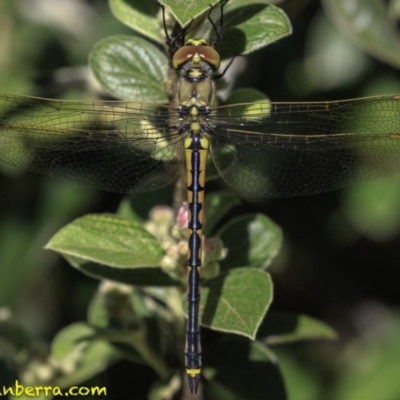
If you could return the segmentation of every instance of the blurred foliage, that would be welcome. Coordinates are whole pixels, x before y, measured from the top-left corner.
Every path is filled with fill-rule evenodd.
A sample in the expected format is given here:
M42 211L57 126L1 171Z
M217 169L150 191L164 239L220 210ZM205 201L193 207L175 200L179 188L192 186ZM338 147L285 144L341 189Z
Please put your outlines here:
M399 178L395 176L353 186L336 192L304 197L235 203L231 198L217 197L212 213L216 225L209 229L222 228L229 218L250 213L258 216L265 213L283 229L283 249L270 268L274 279L274 310L309 314L327 322L339 332L339 341L274 347L274 353L239 339L225 340L203 329L204 341L213 345L215 359L209 361L216 369L225 356L238 369L212 382L211 393L218 398L232 398L228 379L243 379L244 372L259 372L251 361L263 360L279 385L281 379L276 364L277 358L289 400L320 400L397 399L400 392L398 385L400 344L398 339L400 327L398 282L400 213ZM134 387L137 398L146 398L149 388L158 378L167 379L167 367L159 355L166 341L153 324L154 307L160 315L180 308L182 298L171 288L169 311L159 304L157 291L144 294L123 286L102 284L95 297L97 282L77 272L50 252L41 250L47 241L68 221L91 212L112 212L117 208L121 196L106 194L22 172L1 163L0 236L0 310L1 340L0 384L10 384L18 374L30 383L48 379L63 386L78 382L93 385L107 385L110 398L119 398ZM286 11L293 25L293 35L249 55L245 71L238 77L237 86L250 86L262 91L275 101L329 100L400 92L400 82L395 68L398 56L398 1L382 2L375 0L352 2L357 6L351 15L344 13L346 0L289 0L278 5ZM106 1L5 0L0 3L0 85L2 92L60 98L93 98L100 91L87 68L87 55L96 42L112 34L132 34L131 30L113 18ZM316 330L312 320L291 318L271 324L275 328L283 326L280 338L296 335L331 337L333 332L321 324ZM63 357L79 342L88 341L86 356L70 381L61 381L63 370L72 361ZM134 219L137 207L167 197L167 193L124 200L119 213ZM175 389L174 375L164 387L153 387L153 399ZM236 360L231 348L251 354L255 358L245 365ZM173 331L165 318L167 340L180 342L182 333ZM58 361L57 368L48 370L50 353ZM269 335L264 336L266 343L274 337L270 327L261 326ZM104 372L105 365L123 359L135 362L119 362ZM84 319L89 306L89 324L76 322ZM111 1L114 13L123 2ZM261 384L271 384L261 370ZM152 343L153 354L146 346L144 338ZM205 370L206 377L211 378L216 371ZM218 187L216 182L210 182L210 189ZM103 329L111 324L115 332ZM45 376L38 376L37 371L46 371Z

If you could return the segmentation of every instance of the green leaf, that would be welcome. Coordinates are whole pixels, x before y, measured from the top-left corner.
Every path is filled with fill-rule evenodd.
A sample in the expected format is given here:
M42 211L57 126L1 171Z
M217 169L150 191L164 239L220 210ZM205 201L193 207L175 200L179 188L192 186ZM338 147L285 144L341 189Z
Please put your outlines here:
M96 44L90 53L89 58L90 65L96 77L104 89L114 96L118 98L143 102L167 102L167 96L164 85L164 81L167 77L168 69L168 61L165 55L156 47L144 39L123 35L119 35L106 38Z
M180 282L164 272L160 267L149 267L118 268L86 261L72 256L64 256L70 264L81 272L95 279L108 279L123 283L139 286L175 286L180 284Z
M290 81L293 91L303 96L314 91L329 91L336 90L340 88L344 89L357 84L372 66L373 60L363 51L352 43L344 34L337 30L333 24L324 13L320 12L316 16L308 28L307 39L305 46L304 62L298 62L290 67L293 70L287 75L292 77Z
M400 68L400 37L395 26L388 16L388 14L382 1L378 0L366 0L355 2L349 7L349 0L324 0L323 2L326 12L339 30L347 35L352 41L377 58L392 65L397 68Z
M256 89L250 88L239 88L232 93L224 104L224 106L231 105L235 105L235 109L238 115L242 116L246 119L251 118L252 113L257 120L259 112L260 106L265 110L270 109L270 101L268 97L262 92ZM222 107L220 111L224 112L224 107Z
M265 4L269 5L274 4L278 4L282 2L282 0L237 0L233 1L228 1L227 6L228 9L231 10L245 6L246 6L253 4Z
M400 371L399 361L400 353L400 338L399 331L400 327L399 320L394 320L388 309L385 309L385 317L381 315L372 319L369 314L371 326L364 334L362 339L354 340L348 344L344 354L347 355L345 365L343 365L338 375L332 398L343 400L364 400L368 399L397 400L400 392L400 380L398 379Z
M162 378L169 375L168 368L163 361L161 348L162 334L160 330L159 320L154 317L158 311L148 296L146 300L145 290L134 289L125 285L120 285L107 281L102 284L98 293L89 306L88 318L89 322L98 328L100 337L113 343L120 356L135 363L146 364L152 367ZM161 292L158 287L156 292Z
M150 304L144 290L124 285L120 286L116 283L106 282L102 283L97 294L89 304L87 318L89 323L93 326L104 329L108 328L121 329L136 329L143 319L149 321L158 310ZM157 293L163 292L158 288Z
M177 22L182 26L189 24L193 20L200 16L206 11L210 10L210 6L214 6L218 4L219 0L199 0L187 2L180 0L161 0L160 2L168 8L174 17Z
M389 17L393 20L399 20L400 18L400 1L398 0L390 0L389 3L388 8L388 13Z
M231 105L239 103L247 103L268 102L269 98L262 92L256 89L252 88L241 88L234 90L227 100L223 105Z
M163 335L160 329L159 321L152 315L156 312L152 306L145 305L145 301L142 295L142 291L134 290L129 299L122 294L103 290L106 286L103 284L102 290L91 303L88 314L89 321L99 328L98 332L100 337L111 342L118 351L119 356L136 363L149 365L162 377L169 376L168 369L162 358L161 344ZM147 307L147 316L139 315L140 311L135 304L138 300L143 303L140 308Z
M292 33L292 28L289 20L286 14L280 8L270 5L254 4L239 8L226 13L224 17L224 26L223 37L217 48L222 60L239 54L244 55L257 50L270 44ZM215 34L211 31L212 38Z
M227 257L220 262L221 268L225 269L234 267L249 266L260 268L267 267L276 256L281 248L283 238L281 229L269 218L261 214L250 214L233 219L221 228L217 234L223 242L228 251Z
M109 214L93 214L82 217L76 220L62 229L51 239L46 248L54 250L66 255L70 255L92 261L104 263L108 265L121 267L144 266L153 266L158 265L163 254L158 242L155 238L151 235L138 223Z
M204 235L208 236L223 216L234 207L241 203L236 197L229 193L223 192L214 192L206 196L204 206L205 212Z
M297 352L292 350L289 346L281 346L274 349L279 362L279 367L285 383L285 388L287 395L287 399L294 400L316 400L321 398L321 393L326 393L326 381L321 378L319 368L305 368L304 357L298 357Z
M399 233L400 227L400 185L399 176L396 175L369 182L364 182L350 187L346 189L342 202L342 209L353 226L359 233L375 241L385 242L394 238Z
M207 400L214 400L230 399L235 400L258 400L262 399L283 400L287 400L286 393L283 380L273 353L264 345L258 342L251 342L243 338L230 336L224 336L224 338L218 341L210 348L204 351L204 376L208 380L207 387Z
M115 350L109 343L103 340L96 339L96 330L85 323L75 323L59 331L52 343L52 355L59 365L62 366L62 370L68 371L67 375L57 378L55 385L64 388L81 383L101 372L109 366L111 362L116 361L117 357Z
M327 339L332 340L337 339L337 334L333 329L323 322L306 315L286 314L269 313L258 330L257 336L258 340L263 340L267 345L288 343L305 340Z
M163 43L162 37L160 35L160 28L159 23L156 17L159 10L159 7L155 1L143 0L109 0L109 4L112 12L116 18L129 27L141 34L159 43Z
M253 268L239 268L227 272L205 282L201 289L201 307L200 320L202 325L215 330L232 333L245 336L249 338L254 339L259 326L272 301L273 293L272 281L269 274L263 271Z
M163 253L157 240L151 235L138 223L132 220L127 220L116 216L106 215L89 215L76 220L62 229L51 239L46 248L59 252L78 270L98 279L110 279L125 283L140 285L176 285L177 281L162 271L159 266Z

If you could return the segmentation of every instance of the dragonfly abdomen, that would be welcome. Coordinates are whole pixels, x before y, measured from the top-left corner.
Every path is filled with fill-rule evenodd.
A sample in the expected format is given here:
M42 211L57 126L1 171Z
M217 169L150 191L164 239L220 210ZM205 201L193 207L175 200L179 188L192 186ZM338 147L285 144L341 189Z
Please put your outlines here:
M187 263L189 270L188 284L189 288L187 297L188 301L188 318L186 334L185 365L187 374L189 378L189 382L192 391L197 391L197 387L200 379L201 367L201 349L200 336L199 313L200 292L199 287L200 274L199 269L201 265L202 253L202 239L205 178L205 172L207 156L209 149L209 140L201 133L192 131L191 135L186 137L184 143L186 159L187 179L187 189L189 208L189 222L188 227L190 231L189 244L189 253Z

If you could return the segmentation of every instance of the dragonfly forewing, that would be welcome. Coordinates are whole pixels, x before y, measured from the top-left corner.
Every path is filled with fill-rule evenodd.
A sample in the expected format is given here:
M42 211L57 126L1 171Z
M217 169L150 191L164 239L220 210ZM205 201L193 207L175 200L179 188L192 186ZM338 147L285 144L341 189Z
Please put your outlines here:
M155 189L170 183L179 173L179 161L178 156L180 139L169 122L169 108L147 103L72 101L52 100L2 94L0 98L0 159L16 166L77 182L86 185L117 192L147 191Z
M395 173L400 171L400 96L383 96L344 101L307 103L266 103L220 107L215 122L215 130L212 136L213 159L219 172L226 182L238 190L252 195L281 197L322 192L342 187L353 183L376 178Z

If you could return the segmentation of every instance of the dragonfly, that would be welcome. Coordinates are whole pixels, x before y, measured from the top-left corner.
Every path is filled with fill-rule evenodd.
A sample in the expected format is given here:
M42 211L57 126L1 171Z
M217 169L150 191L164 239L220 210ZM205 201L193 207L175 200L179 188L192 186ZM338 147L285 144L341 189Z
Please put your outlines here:
M221 5L220 23L217 27L211 16L211 7L207 17L216 37L210 44L204 39L184 38L186 29L176 38L169 34L165 20L165 9L161 4L164 30L168 44L174 49L172 65L178 75L178 79L174 104L161 104L126 101L75 101L55 100L0 93L0 159L13 165L49 175L110 191L128 193L154 190L171 183L181 174L182 164L185 165L189 214L188 295L188 313L186 333L185 366L191 392L197 392L202 369L199 314L201 261L207 162L210 158L224 181L238 191L253 196L286 197L324 192L362 181L400 172L400 94L329 102L278 102L260 101L230 105L217 105L215 82L221 62L217 49L223 30L223 12L225 1Z

